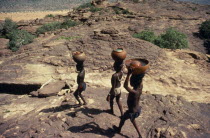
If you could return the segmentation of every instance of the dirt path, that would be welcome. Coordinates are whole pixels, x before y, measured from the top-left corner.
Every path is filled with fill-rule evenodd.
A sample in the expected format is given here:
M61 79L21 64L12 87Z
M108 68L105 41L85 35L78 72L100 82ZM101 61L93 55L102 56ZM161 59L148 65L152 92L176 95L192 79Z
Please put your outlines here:
M30 20L38 18L42 18L49 14L58 15L58 14L61 15L68 15L66 14L70 11L68 10L64 10L62 11L44 11L28 12L21 12L5 13L0 13L0 20L4 20L5 18L9 18L15 21L26 20Z

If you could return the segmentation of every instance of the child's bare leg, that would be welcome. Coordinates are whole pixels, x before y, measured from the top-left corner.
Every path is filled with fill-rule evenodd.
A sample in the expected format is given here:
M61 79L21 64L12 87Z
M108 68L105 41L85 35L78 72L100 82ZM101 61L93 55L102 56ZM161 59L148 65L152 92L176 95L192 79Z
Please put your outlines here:
M79 103L81 105L82 104L79 98L79 94L77 89L74 93L74 95L76 99Z
M80 93L79 91L79 95L82 100L85 106L86 104L87 106L87 103L84 98L82 94L82 90Z
M120 110L121 114L122 117L123 115L123 110L120 98L121 96L121 95L120 93L117 97L116 95L116 101Z
M143 138L142 137L140 133L139 129L136 123L135 118L132 120L131 121L135 128L139 136L139 138Z

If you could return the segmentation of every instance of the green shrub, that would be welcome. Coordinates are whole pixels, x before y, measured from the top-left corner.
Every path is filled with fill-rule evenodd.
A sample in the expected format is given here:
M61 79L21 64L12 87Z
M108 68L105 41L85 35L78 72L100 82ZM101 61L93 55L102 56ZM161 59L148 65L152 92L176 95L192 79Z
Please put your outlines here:
M10 40L9 45L9 49L11 49L13 51L17 51L21 46L32 42L35 37L35 36L31 34L24 30L14 30L10 32L7 36Z
M133 14L127 10L129 9L122 9L118 7L113 7L113 11L114 10L116 14Z
M1 38L5 37L3 35L3 28L4 24L2 23L0 23L0 38Z
M13 30L16 30L17 28L17 24L10 19L8 18L7 17L3 23L3 27L1 27L1 32L2 36L5 36Z
M98 8L93 6L89 8L91 9L89 11L93 12L97 12L102 10L102 8Z
M61 22L61 28L67 28L65 29L78 25L79 23L78 22L66 19L62 24Z
M52 31L56 31L54 30L65 28L65 29L75 26L79 24L78 22L67 19L63 22L54 22L45 24L37 29L36 34L42 34L46 32Z
M160 47L162 48L175 49L179 49L186 48L188 47L188 43L186 35L172 28L168 28L170 29L167 29L165 34L161 34L160 36L155 39L154 43Z
M154 32L147 30L145 30L139 33L133 34L133 37L141 39L148 41L152 43L154 43L155 39L157 38L154 33Z
M210 39L210 20L206 20L208 21L203 22L200 27L199 30L200 35L204 38L209 39Z
M61 28L61 23L59 22L51 22L53 23L49 23L45 24L37 29L36 33L38 34L42 34L49 31L54 31Z
M188 47L188 43L186 35L172 28L168 28L166 31L166 33L162 34L159 36L155 36L154 32L146 30L143 31L139 33L134 34L133 37L145 40L150 42L162 48L175 49L187 48Z
M51 18L55 16L53 14L49 14L44 17L51 17Z
M194 11L198 10L197 9L197 7L192 7L191 9Z

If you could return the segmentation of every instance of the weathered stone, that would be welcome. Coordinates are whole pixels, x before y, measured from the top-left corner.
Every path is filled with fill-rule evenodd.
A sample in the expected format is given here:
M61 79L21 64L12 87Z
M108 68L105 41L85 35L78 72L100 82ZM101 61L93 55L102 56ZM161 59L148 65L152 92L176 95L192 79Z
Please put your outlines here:
M45 97L57 95L57 94L61 89L65 87L65 82L63 81L59 81L55 82L52 82L45 86L41 89L38 90L38 95L41 97Z

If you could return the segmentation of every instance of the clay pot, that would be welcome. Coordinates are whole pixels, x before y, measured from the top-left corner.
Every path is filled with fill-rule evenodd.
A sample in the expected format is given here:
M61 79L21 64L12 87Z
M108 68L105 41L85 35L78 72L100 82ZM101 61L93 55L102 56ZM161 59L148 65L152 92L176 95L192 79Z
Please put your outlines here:
M82 52L77 51L73 53L73 60L77 63L83 63L85 61L86 57L85 53L83 52Z
M126 54L127 54L125 50L122 48L118 48L114 50L113 50L111 54L111 55L114 61L115 60L117 62L122 61L126 58Z
M133 70L132 74L136 75L139 74L145 73L146 71L149 67L149 61L145 59L128 59L130 60L126 60L125 63L126 67Z

